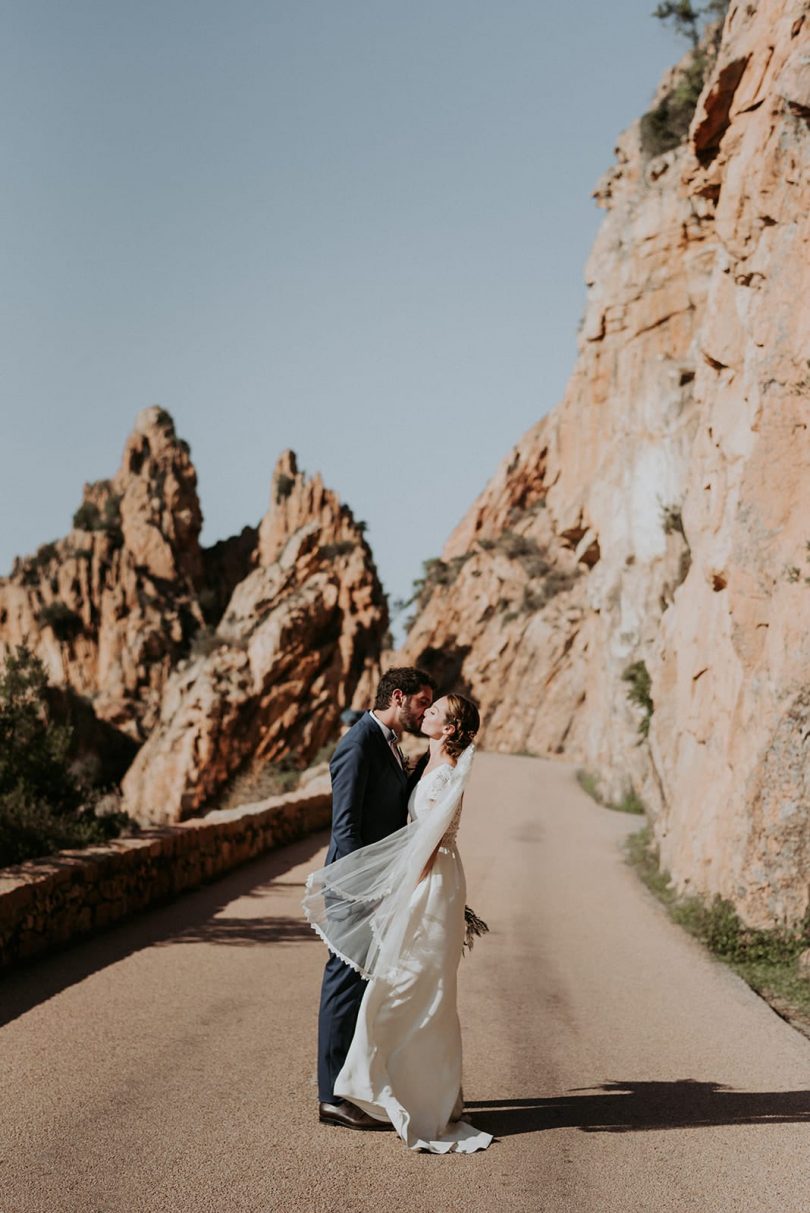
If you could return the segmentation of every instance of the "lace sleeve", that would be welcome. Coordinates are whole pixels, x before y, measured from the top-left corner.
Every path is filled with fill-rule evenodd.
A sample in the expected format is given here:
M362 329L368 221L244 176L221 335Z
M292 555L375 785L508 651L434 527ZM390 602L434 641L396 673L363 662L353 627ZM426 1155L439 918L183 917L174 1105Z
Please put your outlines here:
M429 803L435 803L443 794L452 774L453 767L448 766L443 766L438 768L431 774L430 781L425 793L425 800Z
M426 792L426 801L430 804L439 800L443 794L452 776L453 768L448 766L438 767L434 772ZM461 800L456 809L445 833L441 838L439 846L453 846L456 840L461 816Z

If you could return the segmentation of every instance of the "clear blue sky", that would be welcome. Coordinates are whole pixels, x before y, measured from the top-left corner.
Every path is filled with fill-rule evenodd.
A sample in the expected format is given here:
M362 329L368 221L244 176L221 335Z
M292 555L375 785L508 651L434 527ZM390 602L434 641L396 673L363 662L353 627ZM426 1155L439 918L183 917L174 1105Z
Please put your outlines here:
M157 402L171 412L197 466L206 544L256 523L266 508L274 459L288 445L363 517L386 589L402 597L519 436L558 401L574 362L576 329L584 301L583 266L601 216L590 193L611 160L617 134L647 106L660 74L683 50L676 37L650 16L653 0L549 4L534 0L88 0L2 3L0 122L3 152L0 479L0 573L14 558L67 531L84 482L113 474L138 409Z

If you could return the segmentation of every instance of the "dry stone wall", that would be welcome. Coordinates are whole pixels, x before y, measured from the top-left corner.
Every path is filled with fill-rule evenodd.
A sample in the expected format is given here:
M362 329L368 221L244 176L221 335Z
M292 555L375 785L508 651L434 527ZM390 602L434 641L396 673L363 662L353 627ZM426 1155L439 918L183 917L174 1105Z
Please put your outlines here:
M328 776L312 782L300 792L229 810L223 810L173 826L146 830L137 836L80 851L68 851L43 859L0 870L0 970L34 958L100 930L209 881L243 863L312 832L328 828L331 817L331 798Z

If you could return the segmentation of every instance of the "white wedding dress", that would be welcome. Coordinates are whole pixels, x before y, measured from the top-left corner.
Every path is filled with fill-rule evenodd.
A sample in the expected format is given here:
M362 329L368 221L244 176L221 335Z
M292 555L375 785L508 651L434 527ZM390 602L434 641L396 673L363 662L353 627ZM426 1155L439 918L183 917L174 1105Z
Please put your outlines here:
M460 802L442 840L431 871L416 887L408 902L406 927L399 964L394 974L371 978L364 993L351 1046L334 1088L337 1097L348 1099L380 1121L390 1121L409 1148L437 1153L469 1153L488 1147L493 1137L458 1118L462 1110L462 1055L460 1026L457 1011L457 974L464 939L465 875L455 842L461 810ZM454 768L445 763L423 777L412 792L408 807L411 820L420 821L438 800Z

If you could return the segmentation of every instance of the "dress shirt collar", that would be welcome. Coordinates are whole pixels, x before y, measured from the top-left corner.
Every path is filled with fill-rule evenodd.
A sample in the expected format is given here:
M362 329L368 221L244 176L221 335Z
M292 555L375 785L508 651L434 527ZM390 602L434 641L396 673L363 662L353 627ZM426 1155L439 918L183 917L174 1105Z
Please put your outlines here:
M369 713L372 718L381 730L387 742L398 744L397 736L393 729L383 723L375 714L372 709Z

